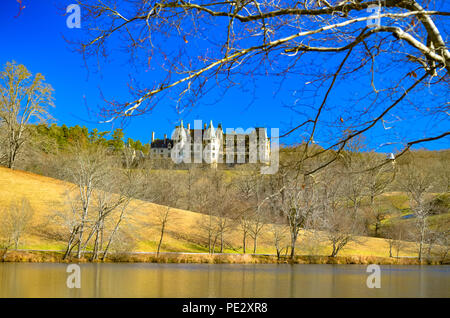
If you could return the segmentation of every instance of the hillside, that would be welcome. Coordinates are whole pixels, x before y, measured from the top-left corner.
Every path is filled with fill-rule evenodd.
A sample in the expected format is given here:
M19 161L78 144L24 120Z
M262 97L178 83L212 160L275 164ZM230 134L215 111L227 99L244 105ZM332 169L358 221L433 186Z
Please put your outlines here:
M39 249L60 250L64 248L65 244L61 239L64 233L61 226L52 221L57 210L68 214L67 193L74 190L74 185L58 180L22 171L14 171L0 166L0 207L6 207L14 200L28 199L34 211L32 222L32 230L23 238L19 249ZM207 216L194 212L176 209L171 209L170 218L161 251L176 252L207 252L206 239L206 234L201 228L200 224ZM159 213L166 207L134 199L130 206L129 216L123 223L124 232L133 243L133 251L155 252L159 237L159 228L156 224ZM389 244L385 239L364 237L359 237L357 245L355 242L349 243L340 255L356 255L388 257ZM299 254L329 255L330 250L329 244L316 235L313 238L310 234L302 233L302 237L298 242ZM224 252L237 253L242 252L241 233L237 230L227 232L225 239L228 247ZM259 243L257 253L267 253L274 254L273 237L267 225L258 241ZM414 243L406 243L400 255L408 256L416 255L416 248ZM253 242L250 240L248 244L251 251ZM56 233L53 237L48 233Z

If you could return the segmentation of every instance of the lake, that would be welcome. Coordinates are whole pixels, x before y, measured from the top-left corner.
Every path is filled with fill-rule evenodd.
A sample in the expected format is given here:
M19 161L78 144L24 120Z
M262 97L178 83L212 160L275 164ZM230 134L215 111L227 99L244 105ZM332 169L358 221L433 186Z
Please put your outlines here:
M271 298L278 297L450 297L450 266L381 266L381 288L369 289L366 284L367 277L371 274L366 272L367 266L361 265L306 265L270 264L258 265L222 264L218 265L200 264L80 264L81 274L81 289L69 289L66 284L69 275L66 271L68 264L46 263L0 263L0 297L157 297L218 297L222 298L247 297Z

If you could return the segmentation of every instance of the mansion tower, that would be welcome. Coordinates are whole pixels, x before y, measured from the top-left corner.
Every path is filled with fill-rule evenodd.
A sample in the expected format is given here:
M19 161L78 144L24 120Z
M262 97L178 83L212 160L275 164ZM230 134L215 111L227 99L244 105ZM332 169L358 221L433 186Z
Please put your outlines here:
M175 127L170 140L165 134L163 139L156 139L153 131L150 154L151 158L170 158L177 163L202 163L214 166L221 163L229 165L251 163L259 163L268 164L270 157L270 140L267 135L267 129L261 127L244 130L242 129L227 129L224 131L220 123L216 129L211 120L208 127L206 124L202 127L201 121L195 121L193 130L189 124L185 128L182 120L180 125Z

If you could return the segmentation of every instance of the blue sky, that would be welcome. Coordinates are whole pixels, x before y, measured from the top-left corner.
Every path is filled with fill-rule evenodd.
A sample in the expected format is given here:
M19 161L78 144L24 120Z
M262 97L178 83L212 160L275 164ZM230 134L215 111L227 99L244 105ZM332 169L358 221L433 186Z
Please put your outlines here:
M55 90L55 108L50 111L58 124L75 125L84 125L91 129L109 130L118 127L119 123L109 124L98 124L98 120L93 114L103 102L100 91L108 98L116 98L123 101L129 98L127 86L128 74L135 72L122 55L114 53L120 48L113 48L110 61L102 63L101 71L97 72L94 63L90 64L90 71L87 70L80 54L72 51L71 47L64 41L63 37L74 38L81 36L83 31L78 29L70 29L66 27L66 19L61 9L71 1L41 0L24 0L26 8L16 17L19 6L15 0L2 0L0 14L0 37L2 41L0 49L0 65L12 60L25 65L32 73L41 72ZM278 79L268 77L259 80L247 89L232 89L222 96L219 90L214 91L189 111L180 115L175 112L173 98L165 98L151 114L135 118L124 127L127 137L140 140L145 143L149 141L152 131L156 131L158 138L165 133L170 134L175 124L182 118L185 123L200 119L208 122L212 119L215 124L222 122L224 127L245 128L258 126L277 127L282 132L288 130L298 119L295 113L281 105L288 105L295 99L292 95L297 85L301 87L305 83L300 81L288 85L284 90L277 92ZM414 134L414 131L427 130L431 123L416 118L414 122L415 127L411 127L411 122L397 124L396 131L387 131L378 126L366 136L370 147L374 148L383 143L387 134ZM330 100L335 103L344 102L347 95L355 92L356 83L352 88L338 86ZM295 143L300 141L303 132L299 131L282 140L283 143ZM430 149L448 148L448 139L425 145ZM447 120L441 123L438 132L450 128ZM379 151L396 151L396 146L380 149ZM424 102L428 102L425 95Z

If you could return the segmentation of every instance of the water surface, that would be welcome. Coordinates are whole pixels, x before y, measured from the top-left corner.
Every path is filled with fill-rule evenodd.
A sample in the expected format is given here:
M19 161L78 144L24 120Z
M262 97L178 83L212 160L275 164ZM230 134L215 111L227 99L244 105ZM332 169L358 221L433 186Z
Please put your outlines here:
M66 284L68 273L66 273L67 264L41 263L0 263L0 297L176 297L222 297L226 298L239 297L259 297L263 298L288 297L450 297L450 266L381 266L381 289L369 289L366 284L368 274L365 265L295 265L279 264L257 265L223 264L219 265L197 264L81 264L81 289L69 289Z

